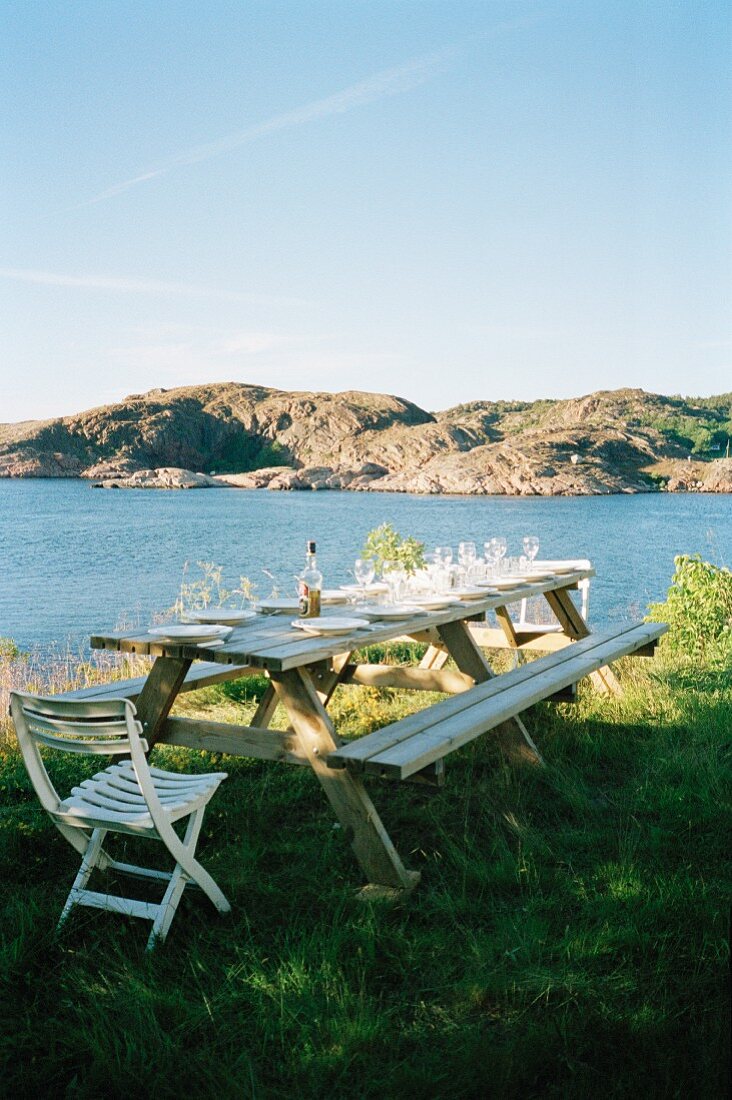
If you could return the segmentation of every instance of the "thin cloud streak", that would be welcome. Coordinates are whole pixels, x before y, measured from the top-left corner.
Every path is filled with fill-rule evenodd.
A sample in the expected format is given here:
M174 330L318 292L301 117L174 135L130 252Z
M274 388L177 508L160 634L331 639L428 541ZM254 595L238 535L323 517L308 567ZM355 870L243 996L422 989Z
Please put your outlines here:
M193 297L203 297L264 305L305 304L302 299L285 296L271 296L206 287L192 284L182 284L156 280L123 278L97 275L73 275L28 269L0 268L0 277L18 282L64 287L104 290L125 293L136 293L166 296Z
M296 127L327 117L345 113L356 108L408 91L425 83L441 70L457 51L454 46L419 57L396 67L379 72L326 98L312 102L215 141L198 146L181 153L142 173L109 188L80 205L84 206L104 201L152 179L160 177L175 168L190 166L223 155L269 134Z

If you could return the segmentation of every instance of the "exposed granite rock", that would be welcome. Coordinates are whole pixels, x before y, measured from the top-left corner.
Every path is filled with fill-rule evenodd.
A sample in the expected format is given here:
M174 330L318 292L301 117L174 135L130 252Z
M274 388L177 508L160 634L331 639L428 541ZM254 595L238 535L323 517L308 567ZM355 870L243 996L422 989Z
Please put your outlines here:
M147 470L139 470L127 476L108 478L94 483L92 487L107 489L192 489L220 487L225 487L225 482L220 479L180 468L167 467Z
M332 490L521 495L572 495L669 490L715 492L732 492L730 462L688 462L689 445L678 432L678 425L703 423L713 403L717 425L732 421L732 399L728 395L698 404L635 390L604 391L565 401L475 402L433 414L395 396L365 393L291 393L235 382L132 394L122 402L61 419L0 426L0 477L89 477L98 482L133 487L209 487L222 484L275 490Z

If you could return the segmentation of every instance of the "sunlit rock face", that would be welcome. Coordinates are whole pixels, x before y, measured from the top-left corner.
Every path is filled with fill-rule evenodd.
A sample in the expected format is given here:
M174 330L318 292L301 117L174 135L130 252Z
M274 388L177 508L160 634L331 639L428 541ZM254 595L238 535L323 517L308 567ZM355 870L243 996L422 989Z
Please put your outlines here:
M106 487L185 488L228 485L251 489L321 491L332 490L524 495L580 495L667 490L713 492L732 492L732 461L689 455L691 444L678 429L679 424L698 436L732 420L729 395L695 403L634 390L602 391L566 401L506 402L478 401L433 414L397 396L357 392L331 393L289 392L240 383L222 383L129 395L124 401L55 420L0 426L0 477L86 477Z

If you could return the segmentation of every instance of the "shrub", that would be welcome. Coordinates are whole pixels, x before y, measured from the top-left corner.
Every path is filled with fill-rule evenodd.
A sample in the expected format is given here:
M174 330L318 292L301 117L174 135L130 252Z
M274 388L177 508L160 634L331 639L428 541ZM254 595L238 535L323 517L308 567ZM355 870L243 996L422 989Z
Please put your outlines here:
M665 603L650 604L648 618L654 621L669 622L670 630L664 644L669 651L701 656L710 654L714 651L732 651L732 573L729 569L706 562L698 555L682 555L675 558L675 570Z

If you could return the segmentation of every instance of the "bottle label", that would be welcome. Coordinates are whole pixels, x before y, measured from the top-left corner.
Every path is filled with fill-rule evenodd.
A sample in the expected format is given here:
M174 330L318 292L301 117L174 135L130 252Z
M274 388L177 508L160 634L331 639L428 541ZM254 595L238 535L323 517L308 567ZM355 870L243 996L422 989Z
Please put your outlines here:
M312 618L319 617L321 612L321 593L319 589L310 588L306 583L300 581L299 588L299 616L305 618Z

